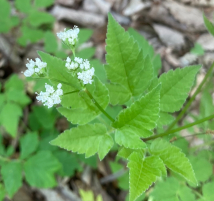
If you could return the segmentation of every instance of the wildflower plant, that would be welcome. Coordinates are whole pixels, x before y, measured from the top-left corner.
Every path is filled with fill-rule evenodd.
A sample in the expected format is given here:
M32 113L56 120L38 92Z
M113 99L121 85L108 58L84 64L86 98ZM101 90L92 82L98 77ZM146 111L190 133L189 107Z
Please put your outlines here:
M77 126L65 131L49 143L70 151L85 155L85 157L89 157L97 153L101 161L111 149L115 143L119 146L118 156L128 161L129 175L129 200L134 201L155 182L160 177L166 177L167 173L166 167L183 177L192 185L197 185L197 182L194 171L190 162L181 149L171 144L166 136L214 118L214 114L187 125L173 129L181 117L186 111L189 106L185 106L178 117L174 121L173 113L179 111L186 100L195 80L196 75L199 71L202 65L195 65L168 71L158 78L158 71L160 67L156 56L148 50L141 48L141 41L137 33L132 30L126 32L109 13L106 46L107 52L105 70L108 82L101 82L95 70L88 60L77 57L75 57L75 50L78 39L79 28L75 26L73 29L58 33L57 35L73 52L73 58L68 57L65 61L52 56L43 52L38 52L42 61L36 58L36 62L31 61L27 64L28 70L23 74L50 80L52 85L45 84L46 92L41 92L37 95L37 99L50 108L56 104L61 106L56 109L69 121ZM114 116L108 112L109 104L113 107L122 106L118 115ZM202 83L191 98L187 105L192 102L204 83L203 83ZM163 129L168 124L168 129L159 134L155 131ZM206 81L212 71L212 68L205 78L204 82Z

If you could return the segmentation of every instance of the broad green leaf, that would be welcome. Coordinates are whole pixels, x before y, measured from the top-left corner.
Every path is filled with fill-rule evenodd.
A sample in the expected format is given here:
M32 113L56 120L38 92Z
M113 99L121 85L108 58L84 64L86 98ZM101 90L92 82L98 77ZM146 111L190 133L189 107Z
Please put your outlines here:
M214 199L213 188L214 190L214 182L209 182L211 183L207 183L203 185L202 190L204 198L204 200L209 201L213 201Z
M57 40L55 34L54 35L51 31L47 31L44 36L44 46L45 44L44 48L46 52L52 53L56 52L58 47Z
M34 132L32 133L28 133L21 137L20 140L21 155L21 159L24 159L31 155L34 151L35 152L39 144L38 134Z
M31 12L32 8L31 4L31 0L15 0L15 5L18 10L24 13L28 13Z
M143 56L146 57L147 55L151 58L155 73L157 76L159 69L160 69L162 65L160 55L155 55L154 50L154 49L144 37L143 35L142 35L132 28L129 28L128 30L129 34L133 36L136 41L138 42L139 46L142 50L143 52Z
M25 91L21 91L14 89L10 89L12 90L8 90L5 94L8 102L9 101L14 102L22 106L23 107L27 105L31 102L31 99L23 92Z
M2 176L5 188L9 196L12 197L18 190L22 185L22 168L21 163L13 161L6 163L2 166L1 171Z
M214 36L214 27L213 23L209 21L207 17L204 15L203 14L204 23L207 29L210 33L211 34Z
M88 158L87 157L86 159L84 154L77 154L78 159L82 162L90 166L91 168L96 169L98 166L97 160L97 156L95 155L92 156Z
M194 170L196 177L199 182L204 182L206 181L212 176L213 172L213 167L212 163L210 163L207 159L200 157L196 156L198 157L190 156L189 158Z
M6 81L4 86L6 91L13 89L15 89L19 91L23 91L24 89L24 84L22 80L15 74L11 75L7 81Z
M72 122L74 124L85 124L91 121L101 113L101 112L94 103L89 97L85 91L81 91L78 93L74 93L70 95L67 95L63 96L62 101L62 105L65 106L69 106L66 108L67 107L62 107L58 108L58 111L68 119L68 121ZM102 84L100 80L98 78L94 77L94 82L90 85L86 87L88 91L92 94L93 98L98 102L100 106L104 109L106 108L109 102L108 90L107 89L104 84ZM70 99L67 98L70 97Z
M90 59L94 56L95 52L95 48L93 47L88 47L90 48L86 48L77 53L76 52L76 57L79 57L85 59Z
M62 97L62 101L61 103L64 108L60 108L59 111L68 118L69 121L77 122L86 121L90 121L97 116L100 112L93 102L82 88L81 84L77 78L77 76L73 76L72 74L68 72L65 66L65 62L55 57L49 55L42 52L38 52L40 56L44 62L47 62L48 74L51 81L55 86L60 82L62 83L62 88L64 93L68 93L77 90L82 90L79 92L67 94ZM100 104L103 109L105 109L109 102L108 91L106 87L94 76L94 83L86 85L86 89L90 92L95 100ZM90 117L90 118L84 120L80 114Z
M80 31L78 37L78 46L85 42L89 40L93 33L93 30L91 29L80 29Z
M56 186L56 181L54 177L54 174L60 169L61 165L58 161L52 154L51 152L47 151L40 151L35 155L31 157L24 163L24 167L25 175L27 181L31 186L41 188L50 188Z
M0 182L0 201L4 201L2 200L5 198L6 192L4 187Z
M38 41L43 38L44 32L41 30L30 28L24 25L21 28L21 33L22 33L21 37L18 38L17 41L21 46L25 46L29 43L34 43Z
M38 7L47 7L51 6L54 2L54 0L35 0L35 6Z
M154 128L159 117L159 106L161 85L158 85L158 86L141 98L137 101L134 102L131 106L126 109L121 111L118 116L117 120L112 125L116 128L121 128L130 127L137 131L139 131L138 135L143 137L143 134L139 132L141 131L139 130L144 129L150 130Z
M175 71L171 70L166 73L162 74L159 79L159 82L162 83L162 86L160 94L160 107L161 111L166 112L172 112L179 111L188 96L188 94L193 84L197 73L201 67L201 65L194 65L196 66L191 66L183 68L177 68Z
M45 107L41 106L35 106L37 105L33 106L33 110L32 114L34 114L38 122L42 128L47 129L51 129L53 128L55 123L58 116L58 114L56 110L57 109L49 109ZM35 119L34 120L35 122Z
M122 86L126 88L131 96L137 96L142 94L147 88L153 76L153 67L150 59L148 56L145 60L143 56L142 50L140 50L137 42L117 23L113 17L109 13L108 24L107 38L106 42L107 44L106 49L107 53L106 57L107 65L105 66L107 77L111 82L113 84L117 84ZM127 100L122 101L125 103Z
M182 186L180 185L178 180L173 177L169 177L164 181L159 182L155 185L154 189L151 194L151 198L152 197L154 201L191 201L195 201L195 196L191 189L186 186Z
M165 200L174 201L179 201L178 197L177 197L176 193L179 188L179 184L178 180L173 177L170 177L163 181L156 183L156 184L153 191L151 193L151 197L154 198L154 201L167 201Z
M22 115L22 109L17 105L13 103L6 103L3 107L0 114L0 122L1 124L9 134L13 137L17 136L16 135L19 121L19 119Z
M171 115L165 112L160 112L160 116L158 120L157 125L158 127L162 127L162 126L170 124L174 119L175 118Z
M63 176L73 176L75 172L75 170L80 170L81 168L81 167L77 159L76 155L68 152L64 150L59 150L54 152L54 156L58 159L62 166L62 167L59 171L60 175Z
M134 201L146 190L152 185L152 183L156 181L158 177L165 176L166 174L166 169L162 161L159 157L155 156L151 156L146 158L142 158L139 154L135 152L129 158L128 166L129 170L129 180L130 186L129 191L130 195L129 197L129 201Z
M196 185L197 185L197 182L194 171L191 164L189 160L185 155L179 148L172 145L168 142L162 139L157 139L153 141L150 147L150 150L151 154L158 156L162 159L164 163L168 168L182 176L187 180Z
M1 26L0 27L0 33L6 33L10 31L10 29L18 24L19 20L16 16L12 16L11 18L10 13L11 12L10 3L6 0L0 0L0 11L1 15L0 22Z
M106 73L103 65L98 59L94 59L90 61L92 68L93 66L95 70L95 74L99 79L102 83L106 83L107 81Z
M102 124L87 124L85 125L81 125L75 128L70 129L65 131L55 139L50 142L53 145L55 145L68 150L69 151L77 152L77 153L81 154L85 153L86 158L87 157L94 155L97 151L100 159L101 161L109 151L113 145L113 140L110 135L107 134L107 132L106 127Z
M141 140L139 135L134 132L133 129L124 128L126 129L121 128L123 129L117 129L117 131L115 133L115 142L121 146L124 146L125 148L138 149L142 149L146 148L146 144ZM147 130L142 130L142 133L145 135L147 132Z
M65 66L65 64L66 62L62 60L45 53L40 51L38 51L38 53L42 60L47 63L48 75L49 78L51 82L57 86L57 84L61 81L63 86L62 87L64 93L71 92L77 90L81 90L82 87L81 86L79 81L75 75L74 77L71 73L70 74ZM75 100L73 99L76 95L75 92L73 96L70 95L66 95L66 98L63 97L63 99L69 99L67 100L70 102L75 102ZM63 105L68 107L70 105L66 104L63 104L63 100L62 99L62 105Z
M44 24L51 24L55 21L54 17L50 14L45 12L40 12L35 10L35 11L30 12L30 13L27 19L32 26L34 27L38 27Z
M126 148L130 148L137 149L145 148L145 144L140 139L140 137L147 137L151 135L152 133L150 130L154 128L159 117L159 111L160 91L161 85L159 85L159 86L155 88L150 92L143 97L133 103L130 107L126 109L121 111L118 116L117 120L112 124L117 130L115 134L115 138L116 142L120 145L124 145Z
M198 43L196 43L192 49L190 51L191 53L199 56L204 55L204 50L202 46Z
M138 152L138 150L136 150L128 148L122 147L118 152L117 156L121 157L125 159L129 159L127 158L134 152ZM142 151L144 150L139 150Z
M109 91L110 103L113 105L118 105L116 104L122 105L130 99L131 95L129 92L130 91L123 86L118 84L109 83L105 85L107 86L105 87L107 87Z

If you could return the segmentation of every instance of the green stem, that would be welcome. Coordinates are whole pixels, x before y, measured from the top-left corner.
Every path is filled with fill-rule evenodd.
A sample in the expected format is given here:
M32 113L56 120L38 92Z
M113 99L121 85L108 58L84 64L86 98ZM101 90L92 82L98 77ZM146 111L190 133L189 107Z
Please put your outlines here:
M193 95L189 100L182 110L176 118L167 129L166 131L168 131L172 129L183 116L186 112L192 103L195 99L195 98L197 95L201 90L203 86L211 74L213 70L214 66L214 62L212 65L213 66L211 66L203 80L198 87Z
M185 129L193 126L204 122L206 121L214 118L214 115L210 115L210 116L204 118L196 121L192 123L186 125L173 130L167 131L163 133L156 135L146 138L142 138L143 141L147 141L161 137L166 136L170 134L172 134Z
M105 111L93 97L90 92L89 92L86 88L85 91L88 95L92 101L103 114L112 122L114 122L114 119Z
M74 91L65 93L62 95L66 95L78 92L80 92L80 90L76 90Z

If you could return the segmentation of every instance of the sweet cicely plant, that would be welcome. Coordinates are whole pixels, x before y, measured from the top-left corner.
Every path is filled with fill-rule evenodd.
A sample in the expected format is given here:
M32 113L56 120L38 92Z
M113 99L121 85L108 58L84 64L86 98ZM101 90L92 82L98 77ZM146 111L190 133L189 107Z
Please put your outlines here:
M188 159L182 151L177 147L172 145L164 136L171 134L203 122L214 117L213 115L187 125L172 130L198 92L196 92L185 107L180 116L174 120L172 114L181 109L194 83L196 75L202 66L196 65L169 71L163 74L159 78L153 59L146 50L140 48L138 42L115 21L113 17L109 14L106 47L107 52L105 69L108 82L102 83L96 75L95 69L91 66L89 61L81 58L75 57L75 52L79 31L78 27L58 33L57 35L73 52L73 56L64 61L43 52L38 52L41 59L31 60L27 65L28 69L23 73L27 76L31 76L37 78L49 79L52 85L45 84L46 91L38 94L37 99L50 108L56 105L62 105L56 108L69 121L77 126L69 130L66 130L55 139L50 142L51 144L79 154L85 154L85 157L89 157L97 153L101 161L110 150L115 143L120 147L118 155L128 161L129 175L129 200L134 201L160 177L164 177L168 174L166 167L177 173L183 177L193 185L197 185L197 181L195 177L194 171ZM110 115L106 109L109 104L112 106L123 105L123 108L116 118ZM157 129L170 124L167 130L160 134L155 133Z

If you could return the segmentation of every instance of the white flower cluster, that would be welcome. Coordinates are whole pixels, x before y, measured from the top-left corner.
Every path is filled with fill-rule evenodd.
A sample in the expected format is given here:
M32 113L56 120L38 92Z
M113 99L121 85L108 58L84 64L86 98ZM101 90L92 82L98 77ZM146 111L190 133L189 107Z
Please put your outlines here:
M88 60L86 59L84 59L77 57L74 58L74 61L72 61L68 56L67 58L65 67L69 69L70 70L74 70L78 68L79 67L82 71L83 72L78 72L77 75L78 75L78 79L82 80L83 82L83 84L92 84L93 80L92 78L94 74L94 70L95 71L93 67L91 68L90 69L90 64Z
M77 26L74 26L74 28L66 31L66 29L63 30L65 31L57 33L57 37L66 43L70 44L71 45L75 46L76 42L78 41L78 37L79 29Z
M39 96L36 97L37 100L42 102L44 106L45 105L49 107L47 108L51 108L54 104L58 104L61 103L60 95L61 97L63 94L63 90L61 89L62 85L60 82L57 86L57 90L54 90L54 88L46 83L45 85L46 91L47 92L42 92L42 90L39 94L35 93Z
M38 75L44 73L43 67L44 69L47 65L47 63L46 62L42 62L38 57L37 59L36 57L35 62L31 59L30 61L28 58L29 63L26 64L27 69L28 68L24 73L25 76L28 77L32 76L34 73Z

